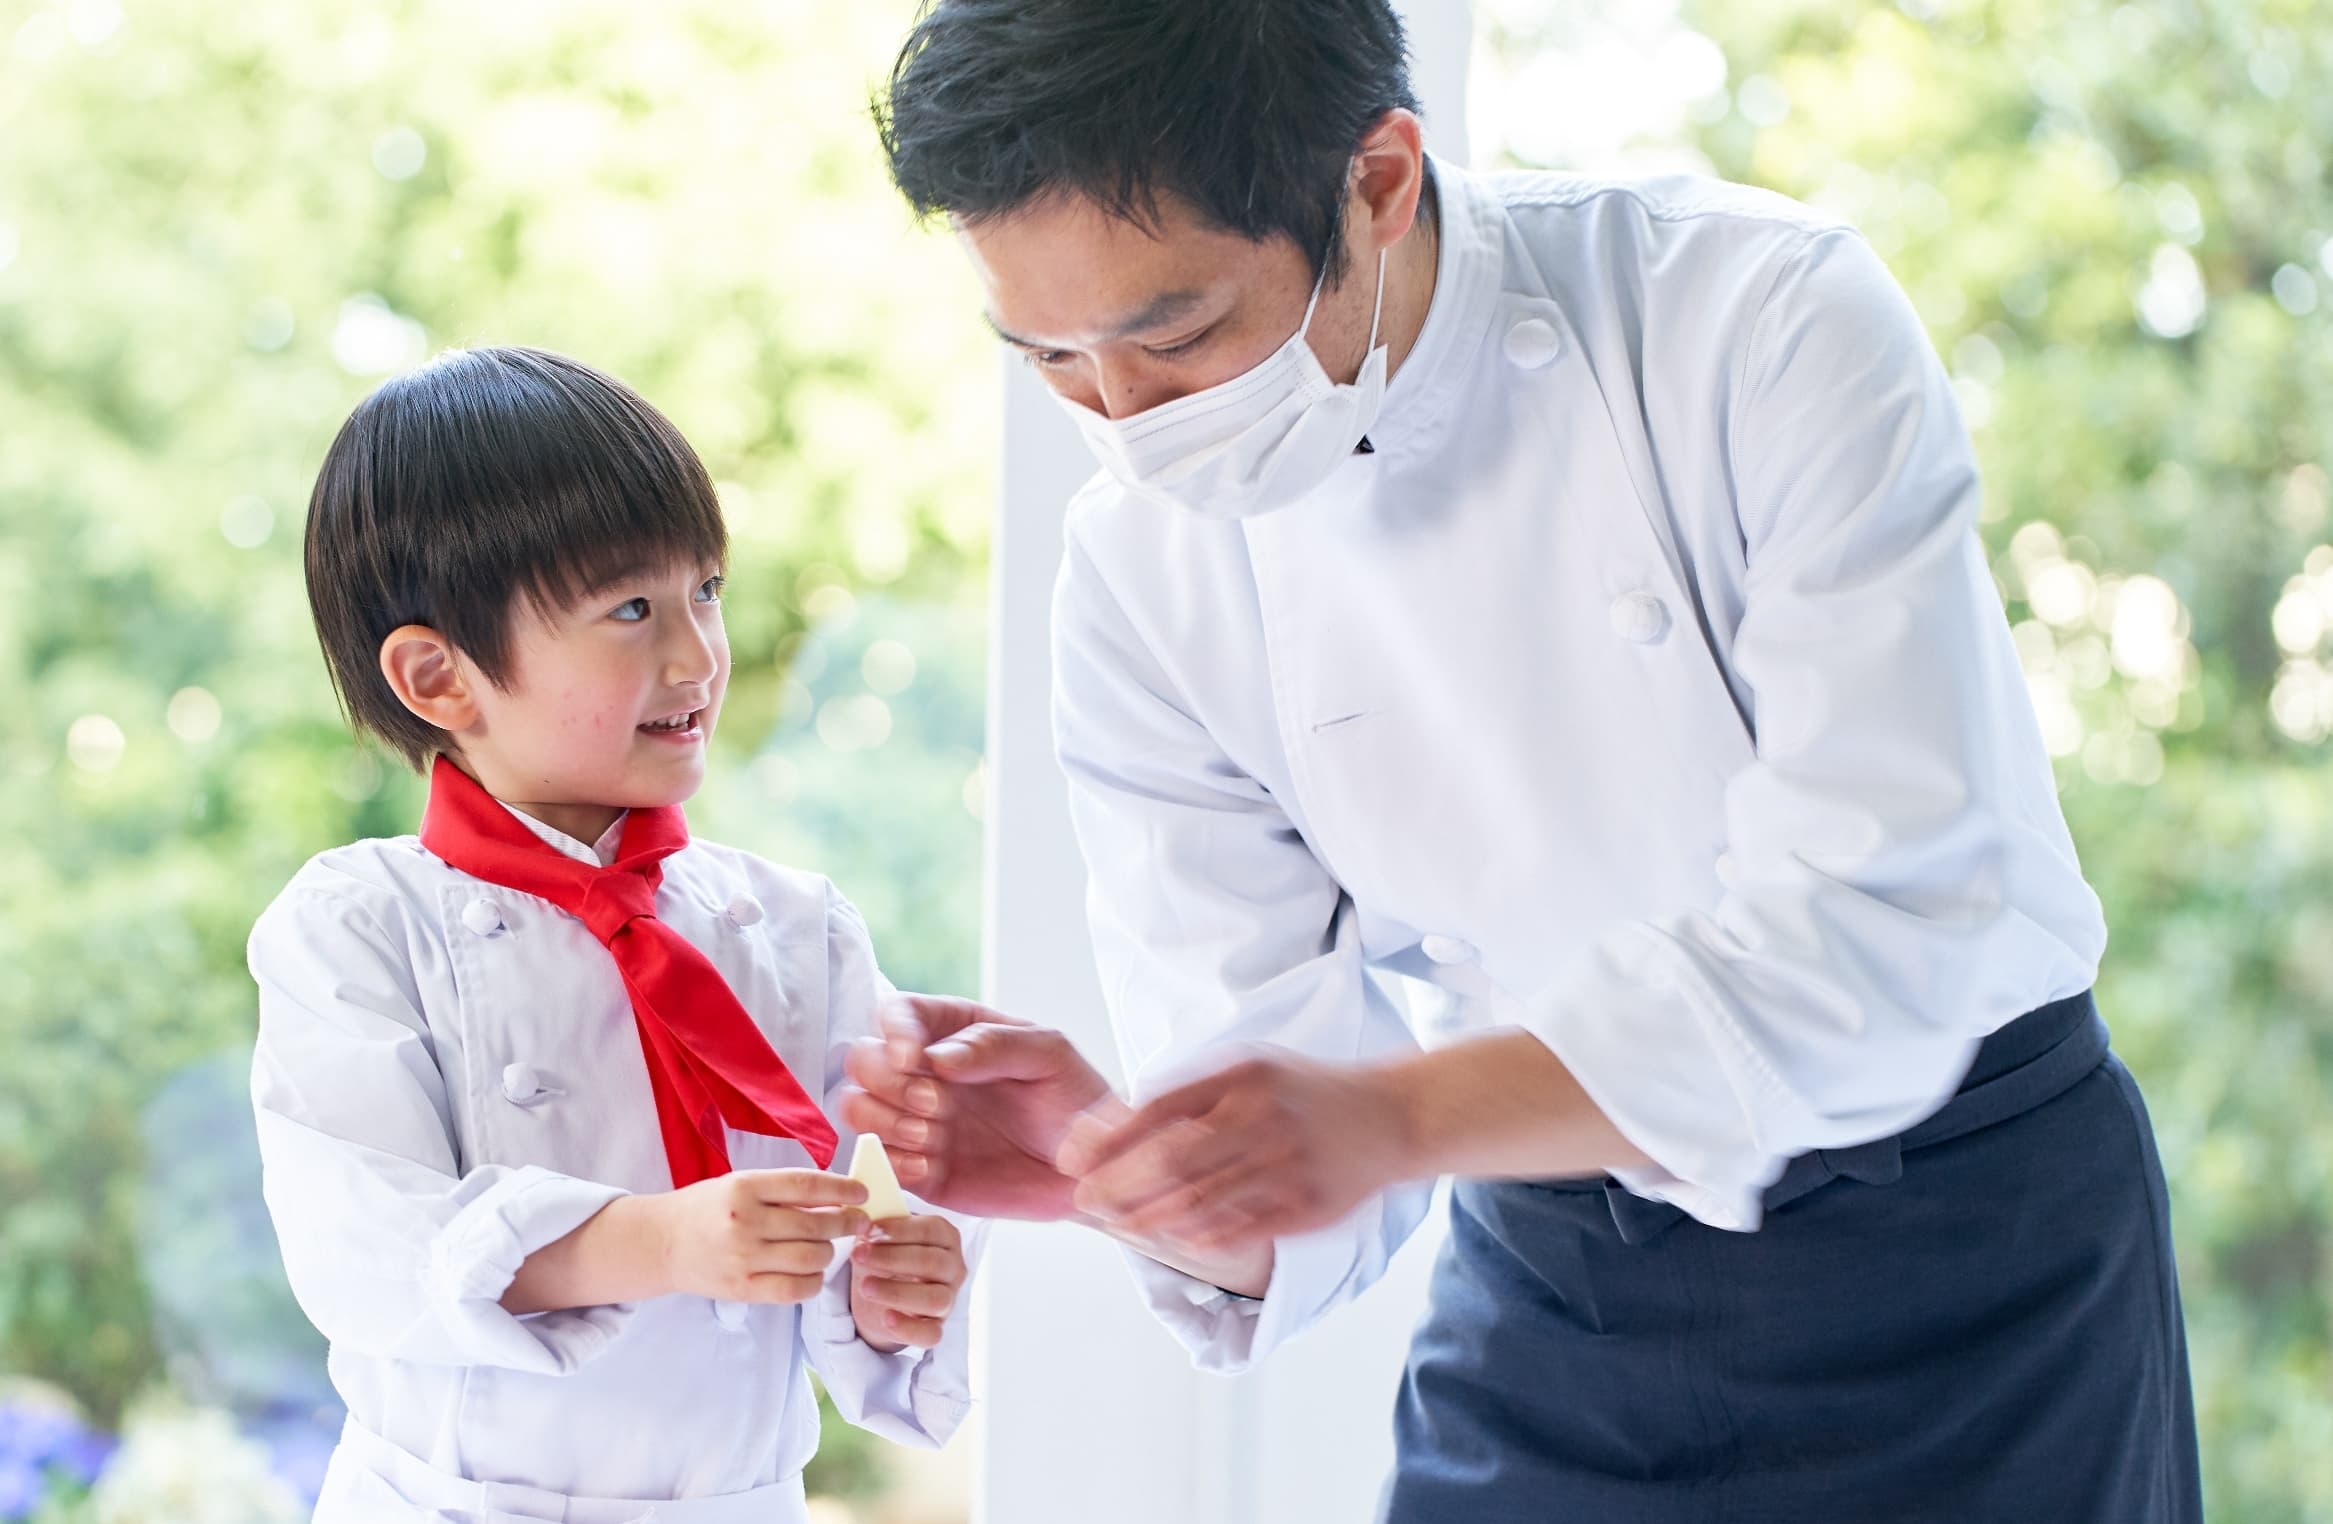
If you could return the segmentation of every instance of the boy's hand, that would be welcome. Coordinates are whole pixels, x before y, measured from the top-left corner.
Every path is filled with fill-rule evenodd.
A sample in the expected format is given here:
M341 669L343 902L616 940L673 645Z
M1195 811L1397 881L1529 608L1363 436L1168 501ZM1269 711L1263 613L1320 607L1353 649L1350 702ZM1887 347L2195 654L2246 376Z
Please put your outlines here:
M852 1305L854 1320L863 1340L886 1353L907 1346L933 1348L968 1274L957 1227L947 1218L934 1215L891 1220L873 1226L852 1252Z
M773 1303L807 1302L819 1292L835 1253L834 1240L851 1238L867 1230L864 1186L844 1176L808 1169L741 1171L699 1182L660 1199L664 1206L664 1258L670 1290L722 1300Z

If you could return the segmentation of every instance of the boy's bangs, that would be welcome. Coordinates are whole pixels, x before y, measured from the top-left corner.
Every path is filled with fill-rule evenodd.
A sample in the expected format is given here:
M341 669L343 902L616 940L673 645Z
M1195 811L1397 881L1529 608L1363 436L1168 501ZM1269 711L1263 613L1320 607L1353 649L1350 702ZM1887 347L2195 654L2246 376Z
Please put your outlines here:
M676 504L643 508L630 502L596 501L602 494L586 488L560 517L566 534L585 524L584 538L553 537L531 550L513 570L513 582L539 615L549 616L574 607L623 584L678 569L702 568L717 574L726 563L726 535L719 515L691 493Z

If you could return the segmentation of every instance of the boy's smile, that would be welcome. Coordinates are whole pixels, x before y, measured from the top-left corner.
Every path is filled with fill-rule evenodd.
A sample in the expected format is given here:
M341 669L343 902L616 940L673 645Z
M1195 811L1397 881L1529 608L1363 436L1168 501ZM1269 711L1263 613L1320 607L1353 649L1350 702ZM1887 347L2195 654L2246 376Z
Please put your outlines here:
M730 653L721 615L719 570L690 564L629 576L557 607L539 608L523 598L513 612L511 658L506 685L497 686L433 630L404 626L383 642L382 671L411 707L454 737L452 759L498 799L581 841L592 844L626 809L682 803L702 784L706 744L716 725L730 670Z

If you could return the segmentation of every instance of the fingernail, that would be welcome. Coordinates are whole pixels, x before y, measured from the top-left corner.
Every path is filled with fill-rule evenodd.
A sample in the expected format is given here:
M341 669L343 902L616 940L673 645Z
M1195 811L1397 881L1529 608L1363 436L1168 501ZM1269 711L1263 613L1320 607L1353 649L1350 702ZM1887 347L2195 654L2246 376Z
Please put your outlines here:
M916 1081L907 1088L906 1097L910 1105L920 1110L930 1110L937 1107L939 1099L937 1088L928 1081Z
M898 1141L919 1145L929 1140L930 1127L924 1120L909 1118L900 1123L896 1129L896 1137Z
M969 1056L971 1051L968 1045L960 1042L946 1041L929 1047L926 1051L927 1058L937 1062L953 1064Z

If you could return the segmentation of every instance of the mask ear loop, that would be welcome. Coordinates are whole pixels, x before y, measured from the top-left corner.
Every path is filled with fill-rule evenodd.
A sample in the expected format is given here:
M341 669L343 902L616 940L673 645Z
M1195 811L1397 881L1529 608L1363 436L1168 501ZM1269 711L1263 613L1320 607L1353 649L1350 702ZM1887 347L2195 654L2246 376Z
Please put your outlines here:
M1375 302L1373 306L1372 323L1368 343L1364 352L1365 357L1377 350L1384 293L1384 286L1389 249L1381 249Z
M1380 330L1388 249L1381 249L1370 331L1364 357L1376 350ZM1326 269L1324 265L1307 305L1297 336L1308 339L1310 326L1325 285Z
M1304 338L1309 336L1309 329L1325 285L1327 266L1324 262L1311 293L1296 337Z

